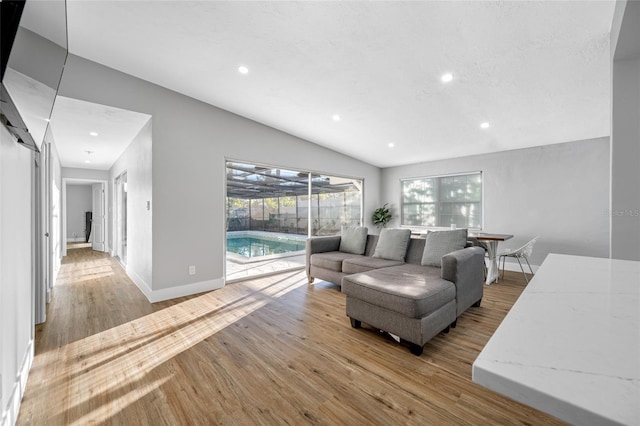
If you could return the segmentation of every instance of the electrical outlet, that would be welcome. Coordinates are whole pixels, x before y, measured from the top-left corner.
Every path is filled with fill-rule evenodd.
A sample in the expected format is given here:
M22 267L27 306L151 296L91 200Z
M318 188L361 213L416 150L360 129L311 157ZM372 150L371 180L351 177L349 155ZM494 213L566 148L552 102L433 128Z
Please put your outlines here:
M194 265L189 265L189 275L195 275L196 273L196 266Z

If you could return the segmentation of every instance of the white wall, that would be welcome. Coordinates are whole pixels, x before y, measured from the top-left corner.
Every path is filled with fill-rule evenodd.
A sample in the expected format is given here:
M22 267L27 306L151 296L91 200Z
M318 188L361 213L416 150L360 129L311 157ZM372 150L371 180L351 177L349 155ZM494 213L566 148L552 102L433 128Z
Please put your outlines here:
M102 180L107 181L109 178L109 170L101 170L85 169L62 167L62 178L96 180Z
M153 169L152 209L153 213L153 245L152 290L159 297L164 298L218 287L224 283L225 185L225 159L230 158L364 179L364 217L371 228L370 214L379 204L379 169L375 167L247 119L70 54L60 88L60 95L144 113L152 115L153 151L152 157ZM196 265L197 275L188 276L188 265Z
M114 182L117 176L127 171L127 259L126 266L127 272L139 286L147 286L147 291L151 290L153 281L152 272L152 229L153 209L147 210L147 201L152 202L152 119L143 128L110 170L110 205L112 229L116 229L113 219L116 210L114 200L116 196ZM111 242L114 235L112 231L109 237ZM110 246L115 250L114 244L110 242Z
M634 1L617 2L612 29L612 103L611 126L611 202L610 206L611 224L611 258L640 261L640 77L640 2Z
M32 152L16 144L4 126L0 126L0 393L2 424L13 424L16 418L26 379L33 355L32 264L32 220L31 211L32 177L31 172Z
M90 185L84 185L68 184L66 192L66 218L67 222L66 233L66 241L85 241L86 221L85 213L92 210L92 190Z
M391 202L395 218L390 225L398 227L400 215L400 178L448 174L481 170L483 174L484 196L484 232L513 234L515 238L499 245L499 249L519 247L535 236L540 236L532 260L534 265L539 265L549 252L600 257L608 257L609 243L608 215L609 171L609 138L596 139L481 155L382 169L382 202Z

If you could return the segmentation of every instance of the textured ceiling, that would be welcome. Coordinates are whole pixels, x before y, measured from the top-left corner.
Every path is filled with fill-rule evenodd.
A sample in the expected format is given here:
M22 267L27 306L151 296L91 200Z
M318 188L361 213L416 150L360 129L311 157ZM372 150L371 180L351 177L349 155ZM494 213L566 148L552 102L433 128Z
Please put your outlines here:
M412 2L304 2L68 1L69 48L70 52L239 114L381 167L605 136L609 135L609 37L614 1ZM452 83L444 84L439 79L445 71L455 74ZM237 72L239 64L251 70L244 76ZM487 130L479 127L484 121L492 125ZM338 122L331 120L335 113L342 117Z

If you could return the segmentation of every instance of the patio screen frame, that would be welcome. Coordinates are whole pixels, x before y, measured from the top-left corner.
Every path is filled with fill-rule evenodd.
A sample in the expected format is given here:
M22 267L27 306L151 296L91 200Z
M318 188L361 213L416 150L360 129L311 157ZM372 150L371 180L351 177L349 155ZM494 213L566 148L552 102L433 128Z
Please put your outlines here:
M364 222L364 178L350 177L321 172L263 164L241 160L225 159L225 215L226 231L255 230L311 236L328 235L339 235L342 225L361 226ZM252 179L258 187L263 187L260 191L252 188L251 175L255 175ZM253 208L262 202L261 214ZM244 195L236 197L228 195L238 192ZM255 197L248 196L249 191L254 191ZM353 194L360 198L354 204ZM311 209L308 200L311 193ZM230 191L230 180L234 189ZM237 200L248 200L244 204ZM281 179L282 185L275 182ZM358 212L354 212L356 203Z

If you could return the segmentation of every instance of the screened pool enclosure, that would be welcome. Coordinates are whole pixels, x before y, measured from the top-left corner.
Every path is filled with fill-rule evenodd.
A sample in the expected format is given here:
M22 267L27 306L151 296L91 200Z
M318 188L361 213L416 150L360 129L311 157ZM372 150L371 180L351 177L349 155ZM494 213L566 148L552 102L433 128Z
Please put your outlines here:
M362 184L360 180L296 171L232 162L227 162L227 231L244 231L251 230L304 235L331 235L339 233L342 225L359 225L361 221L361 188Z
M292 170L227 160L226 173L227 279L233 279L264 274L304 266L303 242L309 236L338 235L343 225L358 225L362 223L362 181L358 179L333 176L299 170ZM290 251L274 252L273 247L297 247Z

